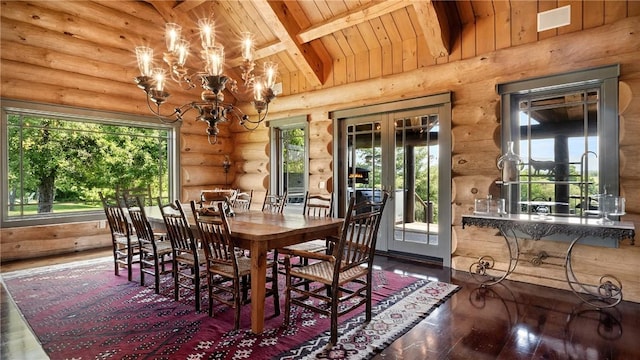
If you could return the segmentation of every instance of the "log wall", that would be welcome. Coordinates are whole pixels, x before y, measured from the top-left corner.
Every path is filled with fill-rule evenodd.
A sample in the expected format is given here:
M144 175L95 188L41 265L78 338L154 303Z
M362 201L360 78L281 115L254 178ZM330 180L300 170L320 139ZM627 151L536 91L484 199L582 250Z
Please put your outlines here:
M461 226L461 215L473 213L474 198L491 194L497 198L501 192L494 182L501 176L495 162L501 153L500 140L499 96L496 91L496 84L521 79L561 73L617 63L621 64L621 133L620 150L622 161L620 169L621 192L627 199L627 214L622 220L633 221L640 230L640 202L635 194L640 190L640 172L637 167L640 162L640 144L627 134L640 133L640 102L638 98L640 71L640 17L634 17L578 33L572 33L517 47L498 50L478 57L354 84L346 84L327 90L319 90L299 96L290 96L278 99L278 117L293 116L317 112L318 108L332 110L378 103L383 93L385 102L452 90L453 94L452 115L452 132L453 138L452 159L453 267L466 272L480 255L492 254L503 269L509 256L503 239L493 230L468 228L463 230ZM610 273L623 281L625 300L640 301L640 281L636 272L640 256L640 246L632 245L628 240L621 243L618 249L580 245L574 250L575 270L580 280L592 280L597 274ZM522 261L511 278L555 287L568 288L564 282L546 279L550 277L564 279L562 268L553 265L537 267ZM566 250L568 244L560 242L539 241L524 243L523 250L532 252L543 250L560 257ZM316 138L324 138L325 132L311 135ZM334 96L337 91L341 94L339 100Z

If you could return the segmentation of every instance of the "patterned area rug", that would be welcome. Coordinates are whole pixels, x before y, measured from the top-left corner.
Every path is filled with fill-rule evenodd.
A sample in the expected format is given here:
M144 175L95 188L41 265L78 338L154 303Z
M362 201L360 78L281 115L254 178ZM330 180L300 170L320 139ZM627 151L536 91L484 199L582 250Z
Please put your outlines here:
M262 334L253 334L250 330L250 308L246 305L242 310L241 330L233 331L233 312L223 305L215 305L213 318L208 317L207 311L194 312L193 294L186 294L177 302L173 300L172 278L164 276L160 295L155 295L150 278L147 286L139 286L136 281L128 282L125 276L114 276L111 258L94 261L3 274L3 282L51 359L295 359L368 359L405 333L457 290L455 285L424 280L379 270L374 270L374 318L368 325L363 322L364 314L341 318L338 345L328 348L329 319L297 307L292 309L290 326L282 326L282 316L274 317L272 298L267 298L265 328ZM206 290L203 294L203 307L207 305Z

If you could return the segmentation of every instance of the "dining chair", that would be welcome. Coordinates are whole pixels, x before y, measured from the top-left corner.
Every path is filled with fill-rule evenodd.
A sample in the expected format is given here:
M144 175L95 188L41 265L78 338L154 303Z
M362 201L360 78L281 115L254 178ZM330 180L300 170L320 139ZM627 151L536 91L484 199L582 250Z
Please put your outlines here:
M109 226L111 234L115 269L115 275L118 276L121 267L126 268L128 273L128 281L132 281L133 264L139 261L140 249L139 242L130 225L121 205L123 202L116 197L105 197L102 192L98 192L101 200Z
M140 285L145 286L145 274L153 276L154 280L155 293L159 295L160 283L160 276L171 272L166 265L172 262L171 258L172 250L171 242L166 237L166 233L155 233L150 223L147 218L144 208L143 197L135 197L133 200L125 195L125 202L128 207L128 214L139 241L140 251Z
M126 202L123 206L135 205L136 198L141 196L144 206L153 206L154 204L152 194L151 187L148 183L148 185L144 186L129 188L124 188L116 187L116 197ZM126 201L128 198L131 202L132 200L132 204L127 204Z
M332 194L324 195L319 194L311 195L307 190L305 197L303 211L303 215L315 217L332 217L333 213L333 198ZM326 239L316 239L278 249L279 255L291 256L293 251L320 252L327 252L332 244ZM308 265L308 258L302 257L299 262L300 265Z
M293 267L289 257L285 257L286 284L284 325L289 326L291 307L295 305L324 315L331 318L330 344L335 345L337 341L338 327L338 318L366 303L365 322L370 321L372 316L372 277L373 261L380 222L388 196L386 190L380 202L366 201L355 203L355 198L351 198L341 233L331 255L316 252L294 251L293 255L311 258L319 261L300 267Z
M226 198L226 200L230 205L235 198L238 190L230 190L202 190L200 194L200 199L198 203L201 206L208 206L215 205L219 201Z
M232 203L232 207L237 210L246 211L250 210L250 208L253 196L253 190L249 190L248 192L243 192L238 189L236 193L236 196Z
M200 247L191 229L182 206L177 199L174 203L162 204L161 199L157 199L172 248L172 267L174 282L174 297L177 302L180 298L180 288L192 289L194 293L196 311L201 311L201 281L206 278L206 261L204 251Z
M268 190L265 194L265 196L262 208L262 212L277 213L283 213L286 205L287 195L287 190L282 195L278 195L270 194Z
M244 256L244 252L237 248L233 240L222 203L218 203L216 207L199 207L192 200L191 207L198 229L206 260L208 293L209 297L209 316L213 316L213 309L214 299L235 309L234 329L239 329L241 309L242 305L250 303L249 291L251 267L251 258ZM266 291L266 296L273 296L275 313L276 316L280 314L278 285L277 276L270 276L267 281L272 285ZM274 262L268 262L267 266L272 268L272 274L278 275Z

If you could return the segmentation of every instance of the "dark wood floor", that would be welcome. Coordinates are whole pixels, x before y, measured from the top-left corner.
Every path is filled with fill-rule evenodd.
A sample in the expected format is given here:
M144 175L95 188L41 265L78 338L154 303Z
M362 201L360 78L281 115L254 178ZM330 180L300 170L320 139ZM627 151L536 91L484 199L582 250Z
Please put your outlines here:
M482 288L466 273L416 262L377 256L375 264L389 271L400 271L417 276L458 284L463 288L428 317L380 353L375 359L599 359L640 359L640 304L623 301L617 307L604 311L598 311L583 305L571 292L517 282L507 281L489 288ZM42 359L47 357L2 286L1 297L1 330L2 338L0 352L2 359ZM108 250L88 252L67 256L3 264L2 272L110 255Z

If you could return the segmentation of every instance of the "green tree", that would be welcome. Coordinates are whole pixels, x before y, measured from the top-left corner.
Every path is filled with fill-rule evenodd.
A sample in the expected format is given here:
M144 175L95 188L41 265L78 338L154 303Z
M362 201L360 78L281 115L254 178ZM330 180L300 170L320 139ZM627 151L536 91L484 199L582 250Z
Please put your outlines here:
M36 192L38 196L38 213L52 213L54 201L58 198L70 201L97 201L97 192L102 189L114 189L118 187L138 187L143 185L152 184L160 195L160 178L167 178L166 136L153 129L107 125L51 118L11 115L9 123L9 187L13 194L10 198L12 205L19 197L23 202L26 194Z

